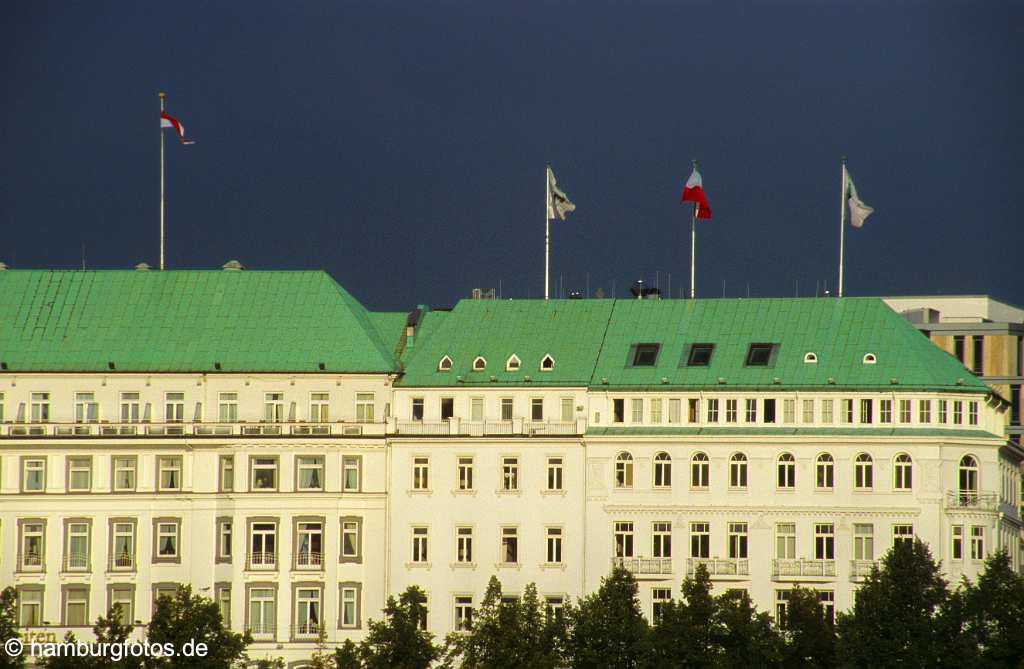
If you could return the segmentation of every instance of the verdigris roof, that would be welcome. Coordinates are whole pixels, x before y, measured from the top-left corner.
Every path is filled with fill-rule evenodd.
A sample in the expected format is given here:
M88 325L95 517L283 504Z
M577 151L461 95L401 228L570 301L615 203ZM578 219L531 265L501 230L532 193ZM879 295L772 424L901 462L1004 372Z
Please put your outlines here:
M0 358L9 371L226 372L393 372L396 368L391 348L383 343L365 308L323 271L66 271L0 270Z

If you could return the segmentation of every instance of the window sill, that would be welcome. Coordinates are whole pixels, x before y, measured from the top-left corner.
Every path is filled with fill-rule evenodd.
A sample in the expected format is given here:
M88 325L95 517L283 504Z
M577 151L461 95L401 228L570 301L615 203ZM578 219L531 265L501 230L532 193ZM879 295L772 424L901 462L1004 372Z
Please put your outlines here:
M433 491L430 489L407 489L406 492L407 496L429 496L433 494Z
M428 562L406 562L404 566L408 569L424 569L428 570L432 568L432 563Z
M499 489L495 491L495 495L504 496L522 496L522 489Z
M566 489L556 489L552 490L550 489L546 489L541 491L541 496L561 496L563 497L567 495Z
M555 570L566 571L567 566L564 562L558 563L553 563L543 562L538 565L540 569L545 571L550 570Z
M522 564L517 562L513 563L504 562L495 563L495 569L504 570L521 570Z
M475 497L478 491L475 489L452 489L451 492L452 496L466 496Z
M449 565L451 570L460 569L475 570L478 566L476 562L454 562Z

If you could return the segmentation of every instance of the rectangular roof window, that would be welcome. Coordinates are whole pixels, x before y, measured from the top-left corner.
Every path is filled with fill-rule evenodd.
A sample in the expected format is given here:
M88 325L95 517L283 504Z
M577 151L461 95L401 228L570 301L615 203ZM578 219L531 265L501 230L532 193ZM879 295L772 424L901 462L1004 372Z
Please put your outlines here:
M660 348L660 344L652 343L646 343L642 344L635 344L630 359L630 365L634 367L647 366L655 366Z
M714 350L714 344L706 343L696 343L691 345L687 358L686 366L699 366L706 367L710 365L710 361Z
M778 345L770 343L752 343L749 348L745 364L747 366L769 366L773 361L775 352Z

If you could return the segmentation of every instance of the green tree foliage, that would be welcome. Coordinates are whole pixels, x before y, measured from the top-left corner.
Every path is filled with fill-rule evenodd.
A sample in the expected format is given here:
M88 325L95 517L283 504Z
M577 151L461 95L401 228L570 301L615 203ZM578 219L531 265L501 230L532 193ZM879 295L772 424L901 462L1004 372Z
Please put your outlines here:
M945 604L948 596L947 586L927 546L918 539L912 543L900 542L883 557L881 570L875 569L856 594L854 608L847 614L838 616L838 655L842 666L869 669L891 667L932 667L940 664L943 645L942 631L936 620L939 608Z
M719 651L715 663L716 669L774 669L781 667L782 640L767 612L758 612L745 589L725 593L715 599L716 643Z
M1013 572L1007 552L1001 551L987 558L984 570L979 576L976 584L967 581L953 594L943 612L943 629L946 633L945 638L950 645L945 655L946 665L954 665L953 659L960 666L969 666L981 669L1001 667L1024 667L1024 643L1020 635L1020 626L1024 618L1024 575Z
M123 623L123 614L120 604L114 604L107 617L100 616L93 628L97 643L121 644L130 637L134 629L132 625ZM115 661L112 657L99 658L92 664L97 669L141 669L144 663L141 657L128 656Z
M160 597L148 627L148 641L152 644L172 644L176 652L174 657L147 661L146 666L151 669L228 669L243 660L246 646L252 642L251 635L233 633L225 627L218 605L209 598L193 594L190 585L180 586L173 598ZM208 652L205 657L185 657L182 652L188 642L205 644Z
M814 590L798 587L791 591L788 603L782 652L783 666L796 669L827 669L835 666L836 646L836 636L832 622L826 619L819 603L817 594Z
M567 614L569 629L567 644L569 665L575 669L628 669L644 666L648 653L650 632L647 621L642 615L637 597L638 587L634 577L622 567L616 567L608 577L604 578L598 592L584 597L576 607L568 607Z
M396 599L389 597L384 612L384 621L370 620L368 636L357 646L349 640L335 652L335 663L339 669L426 669L441 656L441 649L434 645L432 635L418 627L426 615L426 595L417 587L411 586Z
M9 639L21 638L18 628L17 603L17 594L15 588L6 586L0 594L0 644ZM16 657L12 657L0 649L0 669L20 669L25 666L25 660L24 653Z
M711 582L706 566L702 564L697 567L695 575L683 581L681 599L664 605L660 616L651 633L651 652L649 659L653 666L670 666L683 668L708 669L715 666L718 651L717 640L722 635L719 629L719 621L716 615L716 602L711 593Z
M78 657L72 652L65 653L61 652L61 654L48 657L39 657L35 658L35 667L42 669L93 669L98 666L102 666L92 658L86 657ZM77 645L78 641L74 634L69 631L65 635L62 642Z

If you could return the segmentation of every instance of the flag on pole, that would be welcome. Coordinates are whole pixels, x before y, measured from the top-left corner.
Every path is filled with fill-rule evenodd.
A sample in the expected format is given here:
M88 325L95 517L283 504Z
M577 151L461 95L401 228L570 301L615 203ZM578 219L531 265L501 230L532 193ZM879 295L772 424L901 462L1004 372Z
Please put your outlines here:
M702 187L702 178L695 166L685 185L681 197L681 203L688 202L694 202L697 206L696 219L710 220L712 217L712 213Z
M547 217L549 220L556 218L560 220L565 220L567 214L575 210L576 205L570 201L563 191L557 187L555 177L549 165L547 168L548 190Z
M185 137L185 130L182 124L176 119L168 114L164 111L161 111L160 116L160 128L173 128L179 136L179 139L182 144L194 144L194 141L186 140Z
M846 182L846 191L845 195L848 207L850 224L856 228L861 228L869 215L873 213L873 208L865 204L859 197L855 186L844 164L843 168Z

